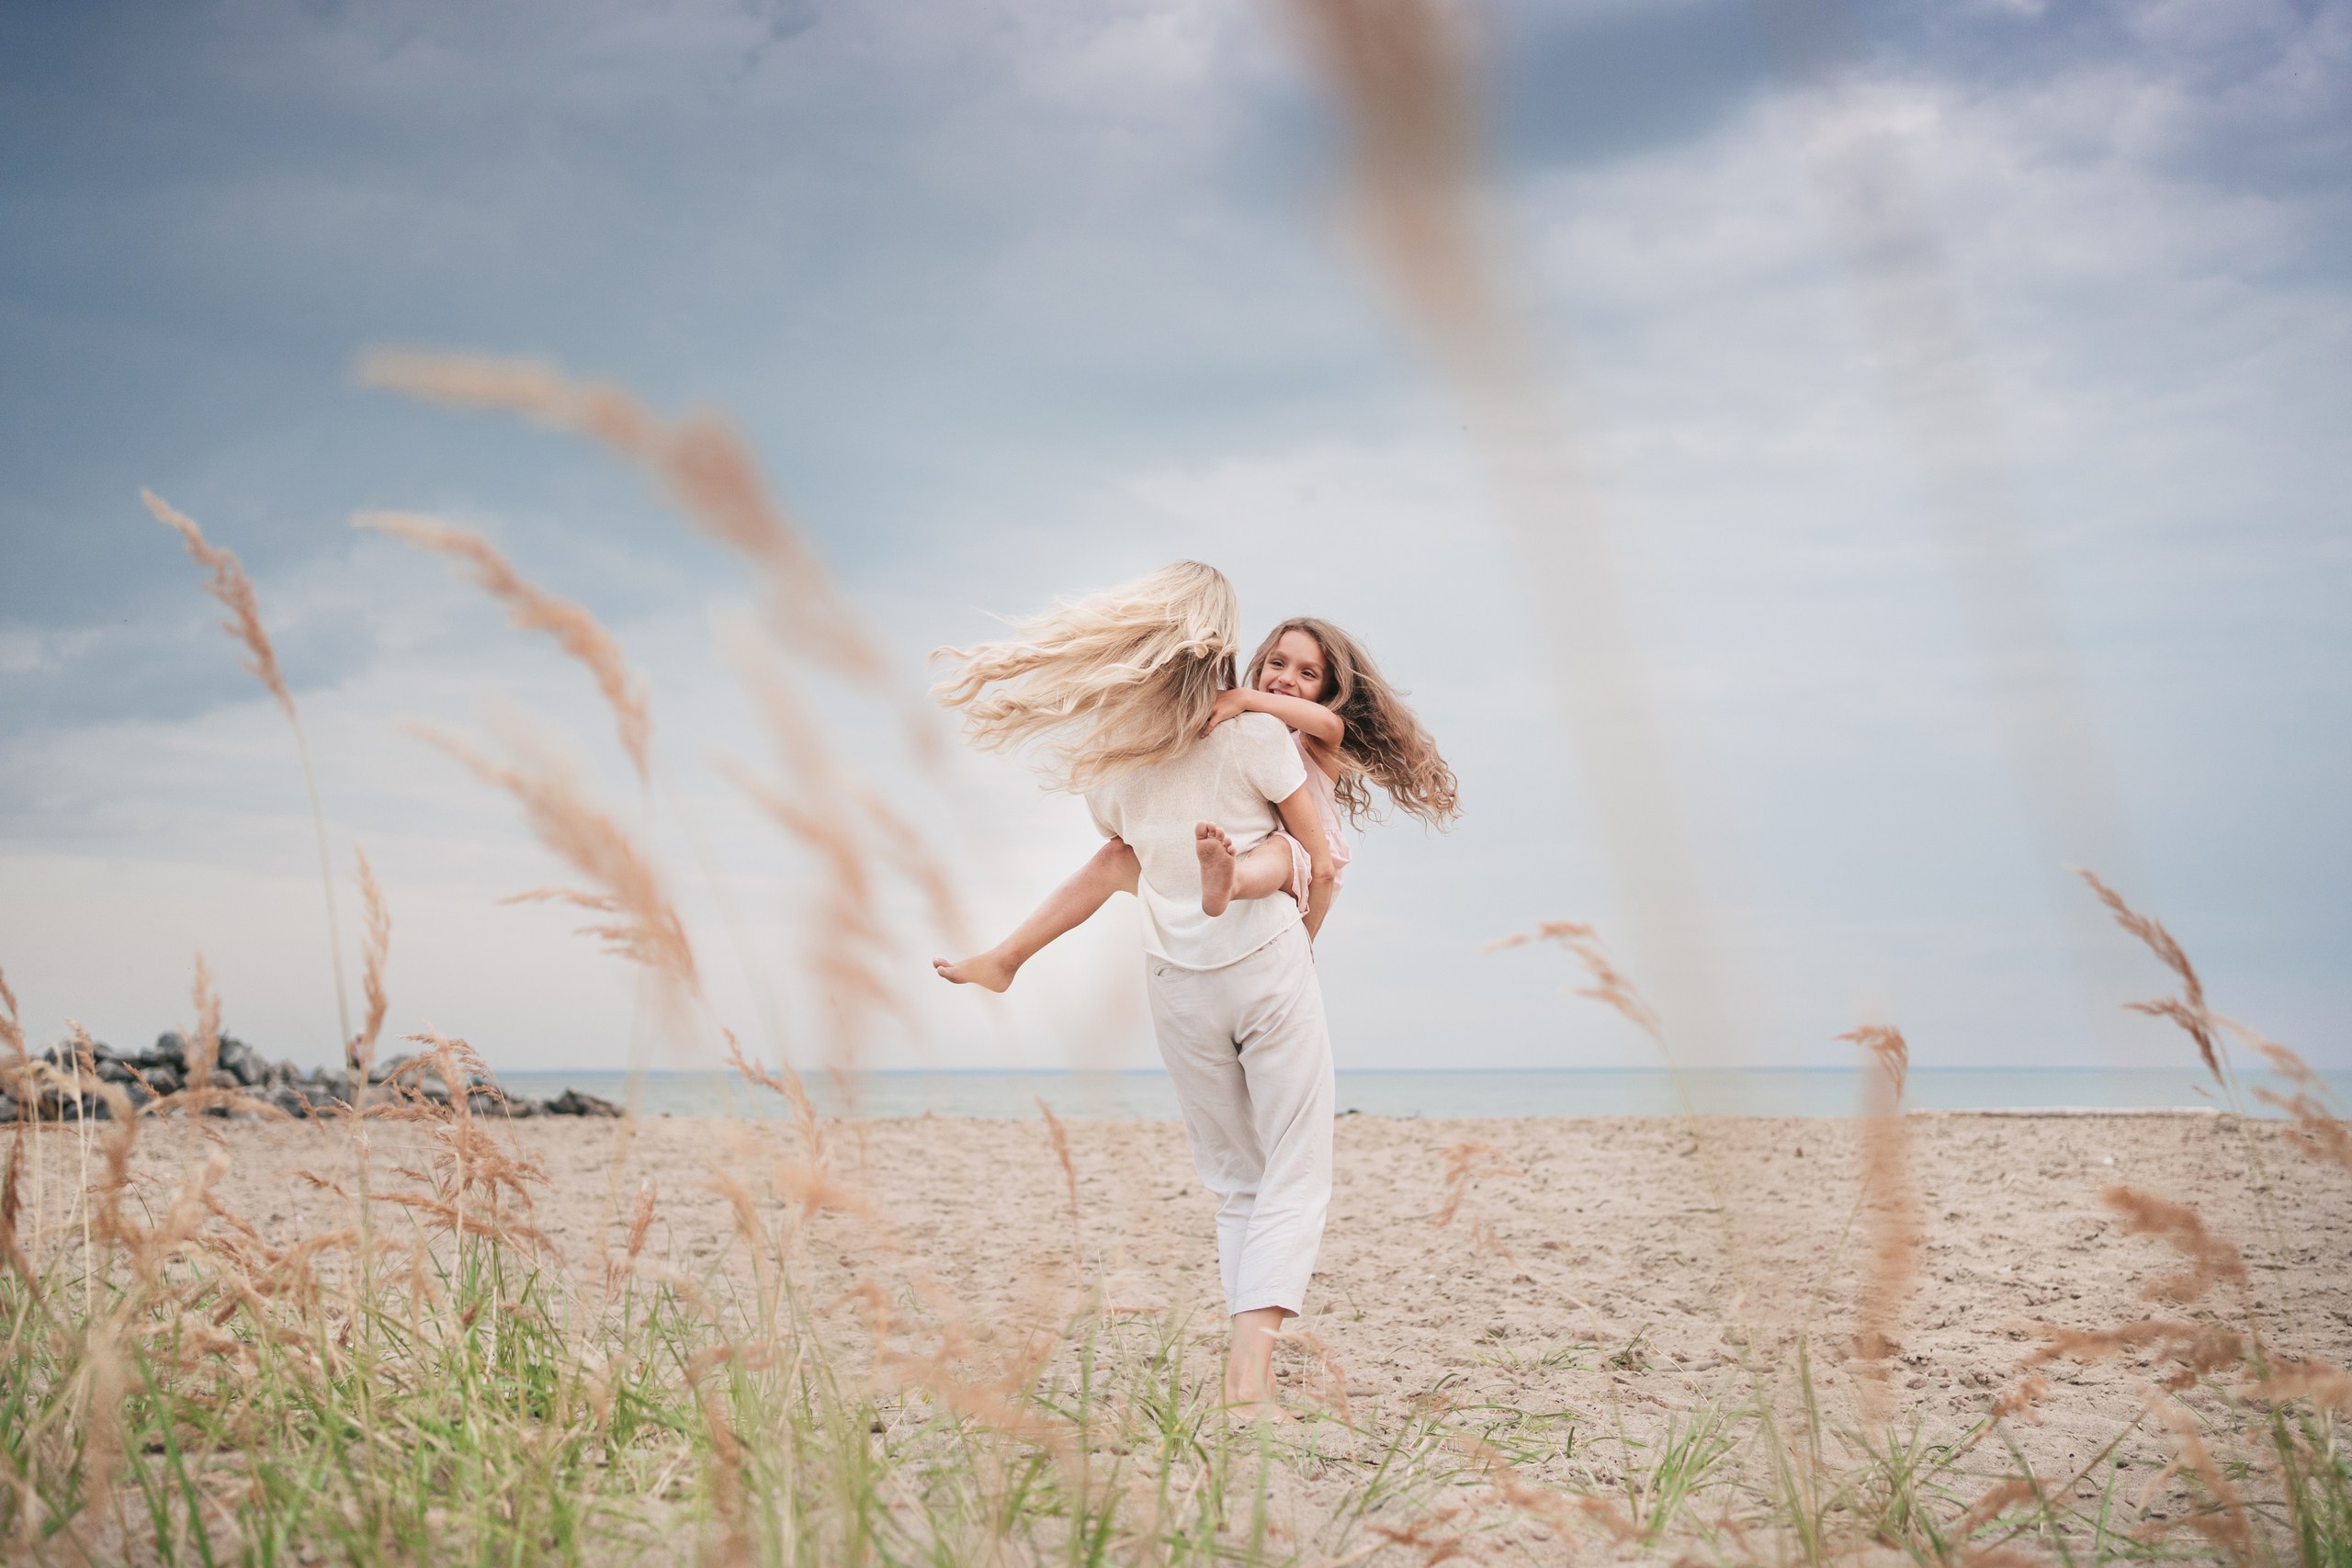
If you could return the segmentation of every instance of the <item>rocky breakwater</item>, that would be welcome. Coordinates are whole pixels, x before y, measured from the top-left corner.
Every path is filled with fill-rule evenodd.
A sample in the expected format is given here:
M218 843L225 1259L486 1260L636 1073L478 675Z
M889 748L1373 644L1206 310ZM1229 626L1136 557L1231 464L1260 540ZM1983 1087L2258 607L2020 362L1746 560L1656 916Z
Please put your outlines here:
M110 1116L108 1100L88 1086L88 1077L117 1086L132 1108L170 1110L170 1098L188 1086L228 1090L290 1117L315 1117L361 1106L420 1099L443 1106L463 1092L472 1113L518 1119L540 1116L619 1117L622 1108L602 1098L570 1089L546 1100L508 1096L489 1076L469 1074L460 1085L446 1084L431 1059L397 1055L375 1066L363 1087L356 1072L323 1067L302 1070L288 1061L271 1061L242 1039L221 1035L207 1085L189 1086L188 1044L177 1032L165 1032L149 1049L129 1054L97 1042L85 1061L72 1043L52 1045L18 1062L0 1062L0 1123L19 1121L65 1122ZM238 1113L215 1106L207 1114L224 1116Z

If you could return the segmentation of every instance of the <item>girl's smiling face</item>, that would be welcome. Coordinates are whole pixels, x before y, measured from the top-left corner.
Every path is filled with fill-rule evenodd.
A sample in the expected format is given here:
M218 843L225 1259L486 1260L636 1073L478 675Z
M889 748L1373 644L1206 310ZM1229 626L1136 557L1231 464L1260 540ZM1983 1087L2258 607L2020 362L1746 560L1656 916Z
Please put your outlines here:
M1329 660L1317 639L1305 631L1295 628L1284 633L1265 658L1257 684L1261 691L1320 703L1329 682Z

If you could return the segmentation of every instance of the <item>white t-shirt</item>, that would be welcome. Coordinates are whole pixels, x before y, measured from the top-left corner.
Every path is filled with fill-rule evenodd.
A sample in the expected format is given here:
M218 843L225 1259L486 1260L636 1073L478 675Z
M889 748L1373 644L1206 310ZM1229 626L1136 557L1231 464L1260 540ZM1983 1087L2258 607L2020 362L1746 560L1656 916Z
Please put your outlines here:
M1301 919L1295 901L1286 895L1232 902L1221 917L1203 914L1195 824L1213 820L1231 837L1237 853L1247 853L1280 824L1274 803L1290 796L1306 782L1305 765L1284 726L1271 715L1251 711L1225 722L1172 761L1143 768L1085 794L1099 829L1125 841L1138 855L1146 950L1167 963L1189 969L1216 969L1244 958Z

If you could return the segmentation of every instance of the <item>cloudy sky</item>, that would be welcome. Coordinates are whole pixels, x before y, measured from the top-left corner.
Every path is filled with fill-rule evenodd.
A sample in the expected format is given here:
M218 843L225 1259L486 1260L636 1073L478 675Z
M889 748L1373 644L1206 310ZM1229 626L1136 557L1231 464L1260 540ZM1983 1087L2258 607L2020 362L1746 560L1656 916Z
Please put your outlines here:
M37 1037L75 1017L120 1043L184 1021L195 953L217 969L232 1027L278 1055L327 1057L336 1031L309 812L289 733L239 663L189 561L137 503L149 485L244 558L311 731L350 928L349 846L368 849L393 906L392 1027L463 1032L509 1068L617 1066L629 1033L631 980L548 909L496 902L554 874L513 813L403 727L527 728L569 749L625 812L635 795L586 682L432 561L345 526L359 508L426 510L483 529L537 580L593 607L650 677L662 782L654 827L724 1010L794 1017L808 871L731 797L711 761L767 752L713 642L750 585L628 471L572 439L358 389L355 355L384 343L528 354L627 382L659 408L729 411L917 691L926 652L1016 612L1191 554L1233 575L1252 624L1314 612L1354 629L1413 697L1462 776L1467 817L1446 837L1392 823L1366 834L1320 958L1343 1066L1643 1066L1645 1044L1568 990L1559 954L1478 949L1546 918L1620 929L1626 901L1542 685L1544 599L1498 533L1459 413L1350 241L1337 181L1340 130L1279 8L1245 0L832 4L832 0L92 3L0 9L0 963ZM1953 1L1859 6L1834 30L1842 75L1795 74L1749 0L1561 0L1468 8L1486 93L1488 221L1532 348L1577 412L1659 691L1749 1061L1840 1064L1839 1030L1888 1019L1939 1066L2179 1059L2156 1024L2092 1025L2124 993L2085 995L1905 434L1888 407L1887 357L1826 203L1820 149L1867 139L1912 180L1995 409L2031 545L2115 782L2095 793L2129 895L2163 916L2204 968L2218 1006L2335 1067L2352 1066L2352 6L2336 0ZM928 981L929 935L909 923L904 964L922 1027L878 1048L890 1066L1149 1061L1125 901L993 1003ZM1091 847L1084 811L1004 761L957 753L937 781L908 771L872 698L827 698L842 746L940 840L982 929L1010 921Z

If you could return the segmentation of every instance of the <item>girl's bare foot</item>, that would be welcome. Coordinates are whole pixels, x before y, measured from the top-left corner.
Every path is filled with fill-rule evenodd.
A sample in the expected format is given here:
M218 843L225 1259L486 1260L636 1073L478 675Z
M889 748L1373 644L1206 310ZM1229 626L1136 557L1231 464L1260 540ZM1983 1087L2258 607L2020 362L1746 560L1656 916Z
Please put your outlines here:
M933 959L934 969L944 979L959 984L976 984L991 992L1002 993L1011 984L1020 965L1000 957L993 950L959 962Z
M1230 838L1214 822L1203 821L1196 823L1196 849L1201 872L1203 890L1201 905L1204 913L1212 917L1223 915L1230 902L1235 875L1236 857Z

